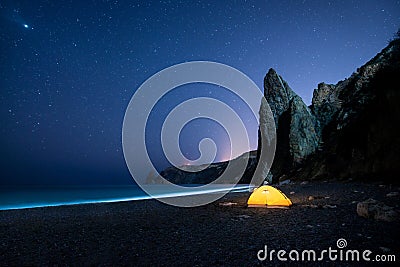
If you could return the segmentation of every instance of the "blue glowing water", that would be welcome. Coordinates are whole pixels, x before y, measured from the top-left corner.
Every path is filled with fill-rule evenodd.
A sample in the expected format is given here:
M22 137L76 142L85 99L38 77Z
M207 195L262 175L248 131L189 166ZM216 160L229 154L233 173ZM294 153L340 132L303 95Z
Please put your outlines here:
M114 202L140 200L153 198L148 195L136 185L127 185L123 186L105 186L53 187L40 187L18 188L0 188L0 210L18 209L53 206L81 204L90 203ZM236 185L233 190L229 190L231 185L215 185L213 189L203 193L209 193L231 191L236 192L249 190L249 185ZM182 195L195 194L199 193L194 184L193 191L187 192L185 194L178 192L171 193L162 191L162 186L159 186L159 192L158 197L169 197Z

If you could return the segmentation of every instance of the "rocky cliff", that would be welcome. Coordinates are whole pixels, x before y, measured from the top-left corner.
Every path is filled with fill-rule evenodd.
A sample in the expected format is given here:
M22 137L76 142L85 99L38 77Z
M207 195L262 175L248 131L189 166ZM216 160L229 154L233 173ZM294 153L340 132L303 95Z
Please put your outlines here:
M379 54L356 71L349 78L334 85L330 84L320 83L314 91L311 107L307 107L274 70L270 70L267 74L264 81L264 94L274 114L277 127L277 151L271 171L274 182L287 178L314 179L322 178L327 179L374 179L390 181L395 180L400 173L399 163L400 159L400 87L400 40L394 40Z
M376 56L346 79L335 84L320 83L314 91L311 105L307 106L297 94L291 89L286 81L271 68L264 78L264 95L273 113L277 131L277 145L274 161L269 174L265 178L274 182L286 179L347 179L376 180L389 182L397 181L400 173L400 39L393 41ZM213 182L225 169L229 162L213 163L207 168L199 172L192 172L197 166L190 166L188 171L171 168L165 170L160 174L171 182L182 184L194 183L199 184ZM232 161L240 161L250 159L243 177L234 177L241 183L249 183L256 167L258 150L247 153ZM259 135L266 135L269 121L265 117L265 103L261 104L260 111L260 126ZM153 176L148 178L148 183L160 183L159 177Z
M273 114L277 131L277 144L275 156L271 171L273 181L278 177L286 173L290 169L295 166L302 163L304 159L315 152L318 148L320 136L316 127L316 118L298 95L294 93L287 83L282 77L278 75L274 69L270 69L264 79L264 95L270 107ZM264 120L263 118L264 114L260 111L260 129L262 129ZM262 135L264 131L260 131Z

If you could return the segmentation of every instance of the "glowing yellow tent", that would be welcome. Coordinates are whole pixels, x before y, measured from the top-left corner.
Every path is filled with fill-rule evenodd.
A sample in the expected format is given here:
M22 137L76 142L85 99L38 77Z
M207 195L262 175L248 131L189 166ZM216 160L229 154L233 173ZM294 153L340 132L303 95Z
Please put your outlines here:
M292 203L290 199L286 197L286 195L279 190L271 186L267 186L262 186L254 190L252 194L250 196L247 203L249 208L250 207L264 207L273 208L288 207L292 205Z

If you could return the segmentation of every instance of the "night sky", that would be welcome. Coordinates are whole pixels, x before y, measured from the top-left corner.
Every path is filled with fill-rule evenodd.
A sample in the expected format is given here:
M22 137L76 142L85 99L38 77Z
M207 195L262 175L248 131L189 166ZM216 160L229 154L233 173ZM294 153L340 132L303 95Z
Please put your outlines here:
M400 25L400 1L317 1L156 1L0 1L0 95L1 185L110 184L133 183L124 161L121 142L121 129L125 110L136 89L153 74L174 64L196 60L217 61L234 67L245 73L262 89L263 77L272 66L309 105L313 90L319 82L335 83L345 78L385 47ZM196 96L210 96L223 100L237 111L251 131L251 147L256 149L256 136L257 122L248 118L242 103L217 86L201 84L186 86L185 90L175 91L163 99L151 114L147 144L153 160L160 170L167 165L162 155L157 130L170 110L181 101ZM198 156L197 143L204 137L214 138L219 148L216 161L229 159L226 131L212 121L198 120L185 128L181 137L182 151L192 160Z

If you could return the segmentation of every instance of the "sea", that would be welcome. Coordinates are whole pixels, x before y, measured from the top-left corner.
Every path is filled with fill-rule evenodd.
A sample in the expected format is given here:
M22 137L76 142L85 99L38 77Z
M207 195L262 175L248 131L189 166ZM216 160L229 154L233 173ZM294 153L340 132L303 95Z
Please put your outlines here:
M152 196L150 196L137 185L89 186L74 186L52 187L24 187L0 188L0 210L22 209L55 206L94 203L119 202L150 199L157 198L184 196L198 194L208 194L224 192L240 192L251 191L252 185L221 185L213 185L203 191L198 189L200 185L184 185L190 189L183 192L176 191L167 193L162 185L154 185Z

